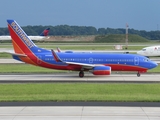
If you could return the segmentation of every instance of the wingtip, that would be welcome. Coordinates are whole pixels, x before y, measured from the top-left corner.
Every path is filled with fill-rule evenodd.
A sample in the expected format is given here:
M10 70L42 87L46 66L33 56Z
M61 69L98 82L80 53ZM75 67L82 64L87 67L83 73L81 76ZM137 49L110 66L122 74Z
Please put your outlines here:
M62 62L62 61L53 49L51 49L52 54L56 62Z

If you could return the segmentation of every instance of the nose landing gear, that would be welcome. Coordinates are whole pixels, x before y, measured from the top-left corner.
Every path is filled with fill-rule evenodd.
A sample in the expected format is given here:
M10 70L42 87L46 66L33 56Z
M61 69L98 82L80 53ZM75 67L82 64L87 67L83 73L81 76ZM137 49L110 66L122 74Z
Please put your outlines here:
M140 77L140 72L138 72L137 75L137 77Z
M84 71L80 71L79 73L79 77L82 77L80 78L84 77Z

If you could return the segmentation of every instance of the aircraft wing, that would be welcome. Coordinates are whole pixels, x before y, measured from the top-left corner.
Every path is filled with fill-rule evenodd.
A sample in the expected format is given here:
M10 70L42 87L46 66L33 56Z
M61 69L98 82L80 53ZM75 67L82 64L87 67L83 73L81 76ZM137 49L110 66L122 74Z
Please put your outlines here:
M64 60L64 63L68 64L77 65L89 67L95 67L95 65L93 64L87 64L83 63L71 62L65 62Z
M65 62L64 60L64 63L72 65L78 65L84 67L82 68L91 69L94 67L99 66L105 66L101 64L87 64L83 63L71 62Z
M62 61L59 57L54 50L51 50L51 51L56 62L61 62L72 65L77 65L82 66L82 67L87 69L91 69L96 66L105 66L100 64L99 65L95 64L97 65L93 64L87 64L83 63L73 62Z

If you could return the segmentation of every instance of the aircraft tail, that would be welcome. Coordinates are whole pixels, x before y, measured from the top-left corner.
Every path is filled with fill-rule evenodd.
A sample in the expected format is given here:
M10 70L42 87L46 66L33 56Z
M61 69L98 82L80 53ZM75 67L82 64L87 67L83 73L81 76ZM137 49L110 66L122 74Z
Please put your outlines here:
M23 30L18 24L15 20L7 20L8 24L8 28L10 33L11 39L12 37L12 42L14 49L15 53L20 54L24 54L22 55L26 54L25 55L39 51L38 50L38 48L27 35Z
M41 36L48 36L48 35L50 28L48 28L44 30L40 35Z

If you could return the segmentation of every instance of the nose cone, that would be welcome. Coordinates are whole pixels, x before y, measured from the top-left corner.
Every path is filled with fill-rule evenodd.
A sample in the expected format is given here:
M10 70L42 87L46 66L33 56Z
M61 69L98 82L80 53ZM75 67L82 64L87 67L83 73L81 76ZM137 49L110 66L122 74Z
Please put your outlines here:
M153 60L150 66L150 69L152 69L158 66L159 65L155 62Z

